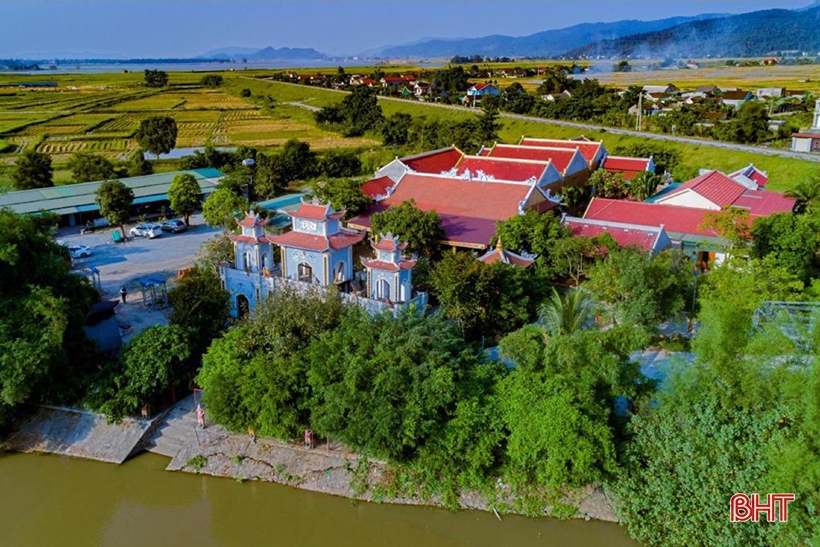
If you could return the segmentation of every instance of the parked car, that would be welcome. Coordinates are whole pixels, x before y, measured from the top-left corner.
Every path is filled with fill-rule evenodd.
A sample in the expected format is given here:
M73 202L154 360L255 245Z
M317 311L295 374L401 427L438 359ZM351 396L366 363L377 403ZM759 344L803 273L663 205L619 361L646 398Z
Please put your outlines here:
M187 228L186 224L180 219L172 219L163 223L161 226L162 231L167 232L177 233L185 231Z
M155 223L141 223L131 229L129 232L132 237L147 237L151 239L158 237L162 234L162 229L160 225Z
M84 258L91 256L92 252L91 248L85 245L67 245L69 252L72 259Z

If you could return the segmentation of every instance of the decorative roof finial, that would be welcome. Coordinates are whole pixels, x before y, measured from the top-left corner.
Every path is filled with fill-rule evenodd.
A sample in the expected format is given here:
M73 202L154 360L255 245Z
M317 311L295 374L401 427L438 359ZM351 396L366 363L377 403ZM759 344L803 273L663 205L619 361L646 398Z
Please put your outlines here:
M498 235L496 246L496 251L501 252L503 249L502 244L502 240L500 235Z

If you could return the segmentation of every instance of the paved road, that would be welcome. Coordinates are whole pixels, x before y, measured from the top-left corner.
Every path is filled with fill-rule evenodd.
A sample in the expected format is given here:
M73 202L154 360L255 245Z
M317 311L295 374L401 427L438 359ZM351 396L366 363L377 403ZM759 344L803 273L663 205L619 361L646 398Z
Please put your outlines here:
M625 135L649 139L710 147L733 151L746 152L816 162L820 162L820 154L814 154L762 147L737 144L704 139L693 138L607 127L587 123L571 122L501 112L500 117L510 119L514 119L543 124L574 128L582 130L600 131L620 135ZM419 104L430 107L462 111L479 114L482 110L454 105L447 105L427 102L423 103L392 97L378 96L380 100ZM302 103L294 102L288 104L312 110L319 109ZM344 94L350 93L342 90L324 90ZM285 85L302 86L283 82L277 82Z

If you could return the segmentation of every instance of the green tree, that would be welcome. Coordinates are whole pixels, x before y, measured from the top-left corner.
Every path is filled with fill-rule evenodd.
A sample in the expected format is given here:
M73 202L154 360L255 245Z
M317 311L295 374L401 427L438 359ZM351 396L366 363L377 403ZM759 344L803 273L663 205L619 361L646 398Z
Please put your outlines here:
M250 98L252 95L251 89L247 88L243 88L240 93L241 98Z
M327 333L310 346L310 361L309 382L314 394L311 423L317 431L340 440L359 451L395 461L410 461L425 444L443 434L444 424L457 413L463 383L470 381L471 372L481 365L477 352L466 345L455 328L440 316L428 318L416 313L405 313L396 318L389 314L371 317L361 308L349 307L339 327Z
M210 266L198 264L188 271L173 287L168 293L168 300L172 307L169 320L172 325L177 325L189 331L194 355L199 356L206 350L211 341L225 329L229 316L229 295L223 287L216 270Z
M190 342L187 330L177 325L149 327L138 335L123 348L121 359L121 372L114 379L114 390L111 397L103 406L103 411L109 416L117 418L136 413L144 405L159 407L164 394L183 379L185 370L191 355Z
M96 192L95 197L95 202L99 205L100 213L111 225L119 226L124 237L126 237L124 225L130 220L130 211L134 198L134 191L119 180L110 180L102 183Z
M589 179L589 184L593 186L595 195L599 197L613 199L625 199L629 194L629 190L622 174L618 173L612 173L603 169L599 169L592 173Z
M797 200L795 211L799 213L806 212L814 213L820 210L820 177L814 177L809 179L801 181L796 185L785 192L786 196Z
M737 137L740 142L751 143L758 143L770 139L772 135L769 129L769 117L766 105L758 102L751 101L747 101L739 109L737 118L734 122L737 127Z
M337 105L329 105L316 113L316 119L319 124L338 126L346 137L356 137L361 136L367 132L377 129L383 120L383 114L375 91L365 86L358 86Z
M748 210L736 207L729 207L720 212L705 214L701 226L703 230L711 230L727 243L727 253L731 256L747 256L752 238L751 233L751 224Z
M617 64L613 66L613 72L631 72L632 68L627 60L620 60Z
M15 168L11 175L13 184L16 190L23 190L49 187L53 186L53 170L50 157L48 154L37 152L33 150L27 150L16 159Z
M569 230L563 227L558 216L551 212L540 214L534 211L528 211L523 215L517 215L497 224L495 243L500 238L504 248L517 252L525 251L538 254L541 259L545 260L550 256L557 241L569 237Z
M165 87L168 83L169 78L166 72L159 70L154 70L146 69L144 72L144 79L146 87Z
M175 147L178 131L176 122L172 117L164 116L157 116L142 120L135 136L141 148L153 154L159 159L159 154L167 154Z
M363 166L356 151L334 150L328 150L322 157L317 170L321 172L324 176L331 178L355 177L361 175Z
M209 74L202 77L200 81L200 85L207 87L214 88L220 87L223 83L223 77L220 75L213 74Z
M214 227L222 227L224 232L228 232L236 228L236 216L238 212L242 212L248 210L249 204L245 198L239 195L229 188L223 186L210 194L206 199L202 207L202 214L207 224Z
M4 311L0 316L0 428L6 425L22 404L44 402L55 404L71 404L80 398L89 377L95 372L98 361L83 331L92 304L97 298L96 293L84 277L69 272L70 263L64 249L54 242L52 235L58 219L51 215L30 216L17 214L8 209L0 209L0 304Z
M502 127L498 120L498 111L490 108L485 108L483 113L479 117L478 125L479 129L478 132L479 144L489 145L497 141L499 138L498 132Z
M280 155L280 168L284 181L288 182L307 179L315 176L318 170L318 165L316 155L310 148L309 143L303 142L296 139L290 139L285 144Z
M770 216L756 218L752 226L751 235L753 240L752 257L761 258L772 255L776 261L807 284L820 275L820 218L815 215L795 215L791 213L779 213Z
M634 176L628 183L628 192L630 197L638 201L644 201L655 194L661 182L661 177L653 173L646 171L642 171Z
M492 284L492 276L489 268L470 254L453 250L445 253L439 261L435 263L431 275L430 282L446 316L465 329L481 328L490 321L490 303L488 299Z
M383 144L390 146L403 146L408 142L410 134L410 130L414 120L410 114L400 112L388 117L382 127Z
M132 154L127 166L128 176L135 177L149 175L153 173L153 165L145 158L145 154L142 149L138 149Z
M594 307L584 291L578 289L569 291L563 298L553 286L550 296L541 306L539 312L539 319L545 331L551 336L570 335L585 329L594 318Z
M112 163L104 157L82 152L78 152L69 160L68 165L72 172L72 178L73 182L77 183L106 180L114 177L114 167Z
M309 402L312 396L308 382L308 371L310 363L305 354L310 343L338 325L344 309L340 298L332 292L312 291L302 295L281 289L275 292L256 308L253 316L214 341L203 358L203 365L196 380L204 391L203 399L213 419L234 431L244 431L249 427L261 434L287 440L296 437L310 424Z
M609 253L607 257L591 266L588 273L589 281L585 285L595 299L610 306L615 321L652 328L683 310L694 280L692 262L678 252L667 250L653 257L638 247L626 247Z
M312 194L324 203L328 203L337 211L346 210L348 219L354 217L364 212L373 204L373 200L362 191L362 184L360 180L354 179L334 179L326 182L315 182L312 186Z
M171 208L178 214L183 215L185 220L185 224L189 226L190 217L200 206L200 198L202 191L198 182L194 176L188 173L184 173L175 176L172 181L168 191L168 196Z
M556 275L571 279L576 287L580 285L582 279L587 275L588 269L601 255L601 251L595 241L584 237L566 237L555 242L550 260L550 267Z
M440 242L444 236L441 226L441 219L435 211L421 211L412 199L386 211L374 214L371 218L371 229L374 234L385 234L390 233L401 236L402 239L408 242L408 252L415 253L428 257L436 254L439 248Z

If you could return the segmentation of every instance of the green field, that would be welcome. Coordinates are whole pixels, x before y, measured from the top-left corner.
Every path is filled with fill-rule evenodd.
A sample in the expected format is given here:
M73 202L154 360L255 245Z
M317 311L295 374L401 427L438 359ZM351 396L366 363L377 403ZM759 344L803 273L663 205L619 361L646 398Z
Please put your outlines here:
M56 88L36 89L0 88L0 165L0 186L7 186L16 154L21 150L34 149L51 154L55 165L55 180L62 182L71 179L65 164L74 152L84 151L103 155L113 160L123 160L137 148L134 134L143 118L159 115L171 115L179 124L177 147L212 145L245 145L267 150L280 146L291 137L306 141L315 149L352 148L363 150L368 167L393 157L394 151L379 147L380 136L375 134L353 139L316 127L312 111L287 103L296 102L318 108L342 101L344 95L327 89L293 85L260 79L273 71L222 72L225 82L220 89L210 89L197 86L203 73L170 73L170 86L162 89L145 88L140 73L69 75L47 77L59 83ZM744 152L734 152L698 145L663 143L668 147L679 150L687 169L710 168L731 171L753 163L770 174L771 189L784 190L819 171L820 166L811 162ZM666 81L686 77L690 79L677 85L694 85L702 75L718 74L722 84L738 77L748 87L796 81L798 76L820 79L820 67L713 68L693 71L666 71L661 75L645 72L608 76L617 84ZM578 137L579 130L528 121L503 119L500 134L501 142L515 143L523 136L558 138ZM380 101L385 115L403 112L433 120L459 120L476 115L471 112L445 109L412 101ZM618 146L642 141L635 137L588 131L586 136L601 141L611 150ZM0 74L0 83L26 81L26 76ZM381 67L388 72L414 70L413 66ZM335 72L335 68L307 69L298 72ZM347 68L348 73L367 73L371 68ZM252 98L240 99L240 90L251 89ZM526 63L510 63L503 66L544 65L534 61Z

